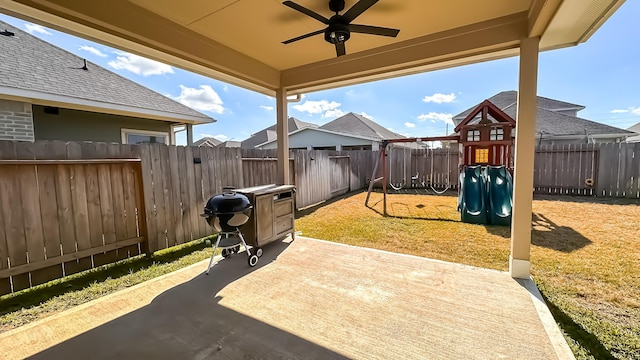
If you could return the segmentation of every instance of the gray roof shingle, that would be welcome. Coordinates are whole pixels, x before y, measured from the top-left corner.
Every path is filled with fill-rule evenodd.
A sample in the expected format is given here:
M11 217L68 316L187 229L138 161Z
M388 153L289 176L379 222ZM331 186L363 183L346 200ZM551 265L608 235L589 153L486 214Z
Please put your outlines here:
M632 132L604 124L558 112L560 110L583 110L584 106L538 96L537 98L536 131L538 134L559 136L598 135L617 135L621 136L632 135ZM517 103L517 91L503 91L487 99L512 118L516 119ZM475 106L453 117L455 124L459 124L476 106ZM472 120L470 124L477 123L481 117Z
M391 131L371 120L363 116L350 112L324 125L320 126L320 129L328 130L330 131L379 139L388 139L403 138L404 136Z
M276 139L277 135L276 128L277 124L275 124L253 134L248 138L241 142L241 147L251 149L258 145L268 141ZM316 128L319 126L313 123L305 122L293 117L288 117L288 129L289 133L304 128Z
M0 36L0 87L30 91L59 96L75 100L90 100L104 104L103 109L109 109L111 104L139 109L140 116L144 117L144 110L159 111L176 120L197 118L197 122L205 123L215 121L211 117L206 115L93 63L87 61L87 70L83 70L84 59L44 41L0 20L0 28L13 32L15 36Z
M631 135L632 132L604 124L581 118L572 116L557 112L548 110L538 107L536 115L536 133L555 135L557 136L570 135L599 135L612 134ZM517 106L513 104L502 110L511 117L515 119Z
M213 137L204 137L194 142L193 145L198 147L203 146L205 146L214 147L219 145L223 142Z
M540 108L550 110L581 110L585 108L584 106L548 98L539 96L537 98L537 106ZM517 91L510 90L501 92L489 98L488 100L499 108L504 109L517 103ZM474 106L454 116L453 119L456 125L468 115L475 107Z

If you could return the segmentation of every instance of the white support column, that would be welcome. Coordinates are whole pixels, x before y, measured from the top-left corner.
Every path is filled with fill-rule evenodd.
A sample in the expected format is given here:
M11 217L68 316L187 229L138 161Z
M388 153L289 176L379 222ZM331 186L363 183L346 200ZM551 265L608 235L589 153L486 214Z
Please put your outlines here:
M520 46L519 84L516 123L515 154L513 200L513 206L511 230L511 251L509 261L509 270L512 277L528 279L530 275L530 257L533 187L533 181L535 146L537 95L537 85L539 37L522 39Z
M289 184L289 152L288 129L288 120L287 109L288 103L286 95L286 91L283 87L276 91L276 100L277 124L276 128L277 132L277 164L278 184Z
M187 146L193 146L193 125L191 124L185 124L186 130L186 138Z

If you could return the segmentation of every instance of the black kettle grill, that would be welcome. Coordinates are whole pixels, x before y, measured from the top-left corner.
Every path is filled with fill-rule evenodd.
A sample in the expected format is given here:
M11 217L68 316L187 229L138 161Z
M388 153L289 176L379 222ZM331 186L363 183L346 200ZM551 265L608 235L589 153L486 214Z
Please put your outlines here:
M243 225L247 222L251 214L252 207L248 199L245 195L239 194L233 191L226 191L221 194L211 197L206 204L204 208L204 214L202 214L210 225L219 232L233 232Z
M240 251L240 245L244 246L248 256L248 264L252 267L256 265L260 256L262 255L262 249L259 248L254 251L250 250L245 241L240 229L249 219L253 208L248 199L245 195L237 193L229 188L225 188L223 193L214 196L209 199L204 208L203 216L209 225L218 232L214 246L213 253L206 272L207 275L212 267L217 248L222 248L222 257L227 258Z

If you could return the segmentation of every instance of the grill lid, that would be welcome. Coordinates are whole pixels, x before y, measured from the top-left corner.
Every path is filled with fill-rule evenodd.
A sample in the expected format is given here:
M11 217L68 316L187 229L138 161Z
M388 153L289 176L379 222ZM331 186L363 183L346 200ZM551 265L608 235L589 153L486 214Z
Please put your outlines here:
M233 191L225 191L224 193L216 195L210 198L204 208L204 215L207 216L225 214L231 214L243 212L252 207L248 199L245 195L237 193Z

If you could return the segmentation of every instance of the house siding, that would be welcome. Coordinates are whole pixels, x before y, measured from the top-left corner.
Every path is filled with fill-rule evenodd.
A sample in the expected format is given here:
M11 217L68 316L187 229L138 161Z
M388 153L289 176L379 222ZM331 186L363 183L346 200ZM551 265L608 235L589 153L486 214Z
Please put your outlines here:
M165 132L170 134L172 123L163 121L116 115L61 108L58 109L58 114L45 113L45 106L33 105L33 124L35 128L35 140L89 141L104 142L113 142L122 143L121 131L123 128L147 131Z
M20 102L8 100L0 100L0 140L13 140L34 141L34 127L32 109L32 105L29 103Z

